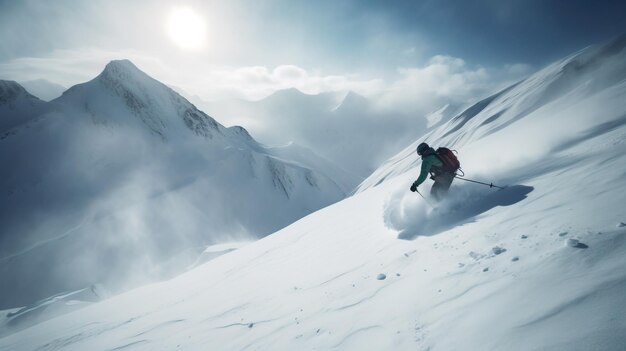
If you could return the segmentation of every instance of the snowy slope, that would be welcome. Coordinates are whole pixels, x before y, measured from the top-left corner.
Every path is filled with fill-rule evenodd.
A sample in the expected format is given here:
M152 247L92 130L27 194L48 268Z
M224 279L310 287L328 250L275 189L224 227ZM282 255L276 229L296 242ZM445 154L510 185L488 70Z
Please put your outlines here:
M38 301L25 307L8 310L0 311L0 337L29 327L38 323L75 310L86 307L92 303L106 298L107 294L97 286L90 286L90 287L74 291L66 291Z
M0 348L20 350L151 349L300 350L622 350L626 342L626 223L623 202L626 197L626 85L624 40L600 47L587 49L549 67L486 103L433 132L427 140L439 146L456 140L467 173L509 186L499 191L467 183L455 182L450 198L433 210L407 188L416 176L415 155L402 154L386 164L377 176L356 195L308 216L270 236L222 256L169 281L146 286L0 339ZM487 123L490 108L497 114L505 105L509 108ZM570 84L559 83L565 76Z
M459 113L464 110L463 105L459 104L447 103L440 108L428 114L425 118L427 122L427 128L430 130L439 127L453 117L454 117Z
M0 308L18 307L63 291L80 289L100 282L108 289L116 291L178 273L197 260L207 245L225 242L254 240L277 230L297 219L343 198L346 193L331 177L318 170L290 160L286 154L276 152L259 144L241 127L224 127L166 86L146 75L128 61L113 61L93 80L70 88L59 98L49 103L37 100L13 82L12 88L18 98L50 108L51 112L39 115L32 124L15 126L0 139L0 161L5 167L0 175L0 261L3 268L0 272L3 288L0 292ZM25 120L29 116L11 113L0 115L3 121Z
M14 133L13 129L19 126L27 123L38 116L48 111L49 104L28 93L24 88L14 81L0 80L0 138L5 138L10 134Z
M382 165L359 186L360 191L372 187L386 179L416 168L415 148L420 142L425 141L436 146L447 146L459 150L493 134L513 136L504 140L501 147L480 150L485 154L476 154L464 149L461 156L463 168L471 175L487 172L499 172L501 168L541 158L548 152L559 149L577 136L581 138L593 128L600 128L595 132L600 134L621 124L620 114L624 112L618 108L605 115L598 114L593 108L609 109L613 106L602 107L594 98L600 93L609 94L610 89L618 89L626 76L625 53L626 37L620 37L605 45L589 48L552 64L527 79L477 103L442 126L428 133ZM497 133L514 124L533 124L523 130L527 133L519 133L517 127L508 132ZM581 111L574 107L580 105L580 100L587 100L590 106ZM605 97L614 105L613 99L620 99L620 91L614 91L615 98ZM480 162L471 158L491 159L496 162ZM528 128L535 128L532 134ZM611 118L618 118L615 123Z
M290 143L280 146L265 146L276 157L294 162L310 169L317 170L329 177L339 186L344 193L348 194L353 192L357 183L363 179L349 172L326 158L320 156L309 148L303 147L295 143Z
M293 126L288 126L298 120L284 111L304 111L311 114L310 118L318 118L314 115L320 110L329 111L340 103L343 96L339 93L324 93L316 95L307 95L295 89L286 89L278 92L263 100L256 102L239 99L224 99L212 102L207 102L196 96L181 91L181 95L185 96L192 102L213 116L218 116L223 123L242 125L251 130L257 139L261 137L274 154L301 164L309 168L317 170L329 176L347 193L351 193L358 184L363 181L365 175L360 176L353 172L347 170L347 167L317 153L318 148L312 149L303 145L308 143L300 138L294 138Z

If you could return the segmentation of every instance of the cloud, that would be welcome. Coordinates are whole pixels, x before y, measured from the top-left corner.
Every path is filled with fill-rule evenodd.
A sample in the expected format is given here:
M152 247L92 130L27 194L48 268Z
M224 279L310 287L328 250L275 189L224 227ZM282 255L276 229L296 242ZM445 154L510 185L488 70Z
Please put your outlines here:
M285 65L277 67L274 71L275 75L280 79L287 80L292 80L296 81L300 79L304 78L308 76L307 72L303 69L299 67L291 65Z
M210 71L207 77L207 84L196 89L213 98L225 95L234 95L241 98L256 100L263 98L279 90L295 88L308 94L317 94L325 92L351 90L366 95L372 95L384 89L384 81L380 79L364 79L357 75L325 75L317 72L313 73L294 65L281 65L272 69L262 66L243 67L234 69L228 68L215 68Z
M412 95L418 98L422 96L447 98L459 101L474 97L477 91L485 89L490 80L490 76L484 68L469 69L462 59L447 56L439 55L430 59L427 65L423 67L399 68L400 79L392 83L390 90L396 96L401 95L408 99Z
M70 50L55 50L50 55L43 57L23 57L0 63L0 78L21 81L40 79L45 79L68 87L92 79L102 71L107 63L115 59L129 59L143 70L159 79L163 79L163 72L167 72L166 65L158 59L133 50L115 51L87 48Z
M435 55L424 66L402 67L397 69L396 79L366 78L360 75L344 74L325 75L318 72L311 72L301 67L293 65L281 65L271 69L264 66L258 66L235 68L213 68L207 76L206 84L194 90L211 97L222 96L226 93L247 99L257 100L283 89L294 88L309 94L350 90L379 101L381 105L407 111L424 113L435 110L448 103L461 104L473 102L502 88L529 74L532 69L528 64L512 64L499 68L469 67L463 59L444 55Z
M528 75L533 72L533 67L527 64L519 63L515 63L517 64L508 64L504 66L504 70L505 74L515 77L520 78Z
M344 75L328 75L318 72L310 72L296 65L281 65L271 68L264 66L230 67L213 66L202 63L193 63L181 70L172 70L179 65L165 58L156 58L138 51L128 50L106 50L91 48L69 50L56 50L44 57L23 57L0 63L0 79L9 79L20 81L43 79L66 86L70 86L90 80L100 73L110 60L126 58L134 62L139 68L158 80L177 87L208 100L233 97L255 100L261 99L279 90L291 88L295 88L309 94L318 94L323 92L352 90L364 95L372 95L384 89L383 79L366 79L356 74Z
M506 65L502 67L485 68L481 66L471 67L462 59L445 55L435 55L424 66L399 67L395 78L383 77L364 77L358 74L325 74L318 72L312 72L295 65L281 65L272 69L265 66L257 66L234 68L211 68L203 85L196 88L200 95L208 95L214 97L232 95L246 99L257 100L283 89L294 88L309 94L350 90L379 101L381 104L412 112L419 111L423 112L432 111L448 103L459 104L471 103L509 85L531 73L533 67L521 63Z
M24 57L0 63L0 78L24 81L42 78L68 87L91 79L97 75L110 60L124 58L130 59L141 69L156 79L209 101L235 97L251 100L259 100L279 90L294 88L308 94L343 91L353 91L377 101L381 106L423 116L449 103L456 105L466 104L486 96L530 73L533 67L519 63L507 65L500 68L469 67L463 59L444 55L436 55L421 66L398 67L395 77L367 77L354 73L329 74L319 71L312 71L296 65L227 67L210 65L203 62L191 62L183 69L174 69L178 64L163 57L157 58L139 51L129 50L114 51L91 48L70 50L56 50L44 57Z
M418 67L402 67L397 69L398 78L388 84L387 88L380 94L379 103L387 107L392 106L398 109L424 115L442 107L447 104L462 105L474 102L508 85L530 73L532 67L522 64L508 65L501 68L469 67L463 59L445 55L435 55L425 65Z

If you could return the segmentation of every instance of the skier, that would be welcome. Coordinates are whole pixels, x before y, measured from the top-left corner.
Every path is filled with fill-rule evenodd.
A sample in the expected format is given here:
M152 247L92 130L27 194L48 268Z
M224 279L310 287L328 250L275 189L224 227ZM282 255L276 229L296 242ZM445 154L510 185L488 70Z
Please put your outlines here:
M429 173L431 173L431 177L434 181L430 194L435 200L439 201L443 199L447 193L456 174L455 173L460 164L452 152L446 148L441 148L436 151L426 143L420 143L417 148L417 153L422 159L421 171L417 180L411 185L410 189L413 193L417 191L417 187L425 181Z

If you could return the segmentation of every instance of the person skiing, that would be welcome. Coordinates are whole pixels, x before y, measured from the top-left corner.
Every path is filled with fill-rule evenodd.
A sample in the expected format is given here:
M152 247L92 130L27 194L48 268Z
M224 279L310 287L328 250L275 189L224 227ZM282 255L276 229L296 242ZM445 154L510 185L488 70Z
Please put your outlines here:
M435 200L439 201L443 199L447 193L455 177L455 173L458 168L458 161L454 155L447 148L441 148L437 151L436 151L426 143L420 143L417 147L417 153L422 159L421 171L419 176L415 182L411 185L410 189L413 193L417 191L417 187L425 181L429 173L431 173L431 178L435 181L430 192L431 195ZM440 150L447 150L452 156L456 165L449 166L438 152Z

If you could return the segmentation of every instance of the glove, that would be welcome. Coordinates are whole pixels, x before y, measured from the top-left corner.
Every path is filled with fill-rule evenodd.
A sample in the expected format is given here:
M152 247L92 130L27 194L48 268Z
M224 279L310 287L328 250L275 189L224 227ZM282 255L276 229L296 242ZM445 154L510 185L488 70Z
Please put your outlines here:
M416 183L413 183L410 188L411 193L412 192L416 192L417 191L417 187Z

